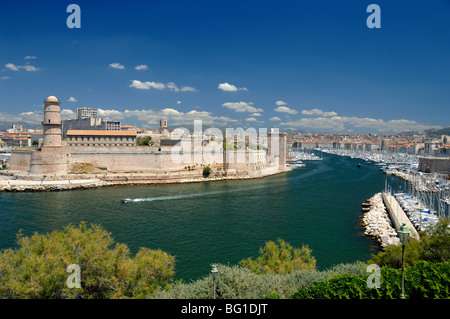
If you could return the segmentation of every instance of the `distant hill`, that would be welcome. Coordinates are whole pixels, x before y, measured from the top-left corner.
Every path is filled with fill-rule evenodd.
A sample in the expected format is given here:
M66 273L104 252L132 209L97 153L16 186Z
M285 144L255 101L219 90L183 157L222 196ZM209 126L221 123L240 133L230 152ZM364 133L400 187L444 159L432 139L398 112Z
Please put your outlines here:
M426 135L433 138L436 137L438 137L442 135L450 135L450 127L446 127L446 128L439 129L435 129L435 128L419 131L413 131L403 132L399 135L409 136L417 134L421 134Z

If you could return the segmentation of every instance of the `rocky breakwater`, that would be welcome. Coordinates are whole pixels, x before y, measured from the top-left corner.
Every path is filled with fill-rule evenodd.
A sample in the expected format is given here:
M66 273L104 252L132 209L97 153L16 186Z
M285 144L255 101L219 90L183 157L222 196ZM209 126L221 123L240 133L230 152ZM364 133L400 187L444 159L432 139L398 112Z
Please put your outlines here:
M364 235L369 236L380 243L382 251L389 245L400 244L399 239L388 214L382 199L381 193L378 193L366 200L366 202L362 204L363 215L362 220L363 227L365 228Z
M30 181L11 181L8 183L0 183L0 192L29 192L52 191L58 191L69 190L82 189L97 188L111 185L111 183L106 182L99 180L89 181L85 181L73 180L71 181L65 180L63 181L55 181L39 183L34 183Z

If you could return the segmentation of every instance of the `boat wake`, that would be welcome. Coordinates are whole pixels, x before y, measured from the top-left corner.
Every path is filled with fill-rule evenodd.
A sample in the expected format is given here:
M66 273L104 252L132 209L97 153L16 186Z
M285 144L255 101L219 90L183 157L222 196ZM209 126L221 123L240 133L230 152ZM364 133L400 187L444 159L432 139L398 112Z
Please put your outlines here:
M162 196L156 197L142 198L138 198L132 199L132 202L144 202L157 201L174 200L188 198L199 197L203 196L212 195L219 193L220 192L210 193L202 193L190 194L182 195Z
M263 187L252 187L254 188L238 189L233 189L222 191L210 192L206 192L187 194L174 195L164 196L151 197L145 198L132 198L122 199L122 202L126 203L135 202L143 202L160 201L175 200L182 199L199 197L215 195L224 194L235 192L243 192L260 188L265 188Z

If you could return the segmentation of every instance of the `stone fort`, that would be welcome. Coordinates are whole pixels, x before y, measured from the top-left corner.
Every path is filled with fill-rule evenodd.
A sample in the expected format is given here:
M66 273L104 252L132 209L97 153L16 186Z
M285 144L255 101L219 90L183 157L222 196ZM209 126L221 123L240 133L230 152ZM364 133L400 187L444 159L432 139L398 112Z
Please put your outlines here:
M181 145L157 146L135 146L136 132L120 131L79 131L73 130L68 132L68 141L62 141L62 125L60 115L60 101L54 96L49 96L44 102L44 118L42 123L43 133L43 142L40 149L12 150L9 171L24 173L28 175L53 175L60 176L74 173L77 167L84 165L90 165L104 173L159 173L182 172L193 167L199 167L208 165L223 176L235 174L248 175L260 173L270 174L286 171L286 133L278 132L267 132L267 147L256 149L223 149L222 144L213 152L206 152L203 145L192 145L189 141L184 141L183 156L174 156L174 150ZM168 122L163 122L165 128Z

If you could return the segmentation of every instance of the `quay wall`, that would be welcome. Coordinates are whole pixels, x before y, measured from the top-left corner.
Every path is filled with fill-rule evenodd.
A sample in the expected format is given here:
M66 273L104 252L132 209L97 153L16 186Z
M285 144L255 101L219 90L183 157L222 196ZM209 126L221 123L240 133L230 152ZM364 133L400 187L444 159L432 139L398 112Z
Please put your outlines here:
M410 237L411 237L420 241L420 237L417 231L397 201L395 197L389 194L383 192L382 195L383 201L385 205L391 220L396 231L398 232L402 224L402 223L406 223L407 227L411 232Z

